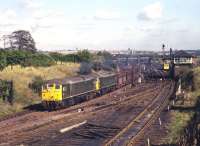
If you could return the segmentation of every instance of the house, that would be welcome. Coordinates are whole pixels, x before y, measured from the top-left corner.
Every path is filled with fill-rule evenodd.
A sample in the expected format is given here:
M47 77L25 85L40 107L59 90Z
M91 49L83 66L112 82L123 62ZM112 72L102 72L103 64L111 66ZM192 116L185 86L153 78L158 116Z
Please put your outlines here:
M194 56L193 56L190 54L182 50L178 51L177 50L174 54L173 59L174 64L177 65L192 65L194 62Z

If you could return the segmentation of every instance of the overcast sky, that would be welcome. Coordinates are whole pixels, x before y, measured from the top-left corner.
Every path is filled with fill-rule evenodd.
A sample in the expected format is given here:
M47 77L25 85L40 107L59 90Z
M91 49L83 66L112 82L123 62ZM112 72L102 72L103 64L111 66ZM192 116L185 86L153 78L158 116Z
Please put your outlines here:
M121 49L134 48L137 50L161 50L161 44L165 43L167 47L171 47L175 49L200 49L200 21L199 17L200 11L200 0L0 0L0 37L4 34L8 34L15 30L22 29L30 31L36 42L37 48L45 50L54 49L70 49L77 48L100 49Z

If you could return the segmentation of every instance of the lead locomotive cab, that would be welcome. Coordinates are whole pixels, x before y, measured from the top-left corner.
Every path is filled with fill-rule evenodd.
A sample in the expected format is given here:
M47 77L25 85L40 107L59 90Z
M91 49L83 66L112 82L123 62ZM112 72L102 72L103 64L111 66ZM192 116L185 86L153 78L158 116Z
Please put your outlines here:
M63 99L62 94L62 85L58 83L45 83L42 87L42 103L44 107L48 109L52 108L56 108L56 106L60 106L57 104L60 104L61 107L62 97Z
M54 83L52 84L46 84L42 86L42 100L51 101L58 101L62 100L62 85Z

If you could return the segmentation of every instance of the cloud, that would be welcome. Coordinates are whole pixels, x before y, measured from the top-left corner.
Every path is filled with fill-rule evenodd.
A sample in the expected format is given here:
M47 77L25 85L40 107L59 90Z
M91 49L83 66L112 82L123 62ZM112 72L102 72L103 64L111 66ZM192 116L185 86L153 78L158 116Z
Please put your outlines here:
M21 26L24 28L28 29L32 33L36 33L38 30L45 29L48 31L47 29L52 29L50 28L56 27L62 24L64 24L66 19L64 15L64 12L61 10L53 8L47 8L45 7L47 3L46 4L44 0L18 0L18 3L21 9L26 16L23 19L23 23Z
M2 15L0 15L0 22L1 22L0 26L6 27L15 25L16 23L16 16L17 16L15 11L14 11L10 9L8 9L0 11L1 14L4 14Z
M35 31L38 29L43 28L48 28L55 27L61 25L66 24L66 19L64 13L62 11L53 9L50 9L46 10L48 9L42 10L42 9L38 11L33 11L32 16L32 18L34 21L31 25L32 30Z
M19 4L23 7L27 9L37 9L42 7L43 5L43 4L42 0L19 0Z
M25 18L23 22L24 22L22 26L25 28L26 28L32 32L33 33L37 31L38 29L42 29L45 28L45 29L53 27L55 24L59 23L60 17L64 14L60 12L62 11L51 9L49 9L45 8L45 4L43 0L18 0L20 7L23 12L23 13L27 14L28 18L26 16Z
M120 14L119 13L115 11L105 10L97 10L94 17L95 20L112 20L120 18Z
M68 22L65 16L63 11L55 8L46 8L42 0L41 1L37 0L18 0L18 6L20 6L20 13L15 9L0 9L0 13L4 15L0 15L0 23L1 21L0 28L0 39L2 35L7 35L18 29L23 29L31 32L36 42L39 40L43 40L44 42L48 44L47 40L48 42L49 33L52 29L57 30L52 33L53 35L54 33L59 31L61 34L64 28L63 26ZM22 18L19 14L20 14L24 15L23 16ZM59 37L55 38L56 39ZM1 48L1 43L0 46Z
M32 30L33 32L34 30L34 32L38 30L39 31L41 31L41 29L45 29L47 32L49 28L50 29L54 28L58 30L62 29L64 25L65 26L66 26L68 21L67 20L65 16L66 15L62 15L59 13L54 12L56 13L46 13L46 16L44 17L40 17L40 19L35 19L35 22L31 24Z
M49 17L53 17L51 16L56 17L60 17L64 16L64 12L60 11L62 10L58 10L52 9L54 10L50 9L39 9L41 10L34 11L32 12L32 16L36 19L41 19Z
M137 9L132 10L129 16L120 9L108 9L103 7L99 9L93 8L97 10L92 13L81 13L81 10L74 10L74 14L67 11L60 7L49 5L47 0L17 0L17 7L13 7L9 9L0 8L0 19L0 37L5 34L9 34L15 30L22 29L30 31L39 49L51 49L76 48L76 47L93 49L98 48L117 48L125 49L129 48L144 49L160 49L162 43L165 43L175 48L199 47L198 39L200 33L198 27L192 32L188 30L194 30L193 26L186 23L182 19L175 15L167 15L168 10L163 17L163 4L161 0L156 0L161 2L150 3L140 10L134 17L141 21L135 21L135 19L131 19Z
M138 14L137 18L140 20L143 20L147 21L154 20L161 18L163 14L163 10L162 6L160 2L156 2L156 3L151 4L144 7L142 11Z

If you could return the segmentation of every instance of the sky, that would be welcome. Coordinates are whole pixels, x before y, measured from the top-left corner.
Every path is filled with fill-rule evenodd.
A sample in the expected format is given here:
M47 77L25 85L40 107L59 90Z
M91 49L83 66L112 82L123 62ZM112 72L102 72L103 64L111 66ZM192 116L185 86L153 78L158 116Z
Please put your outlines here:
M136 50L159 51L163 43L166 45L166 48L181 49L200 49L200 21L199 17L200 11L200 0L0 0L0 37L11 33L16 30L29 30L36 43L36 48L43 50L58 50L79 48L82 49L86 48L95 50L114 50L131 48ZM2 45L2 40L0 44Z

